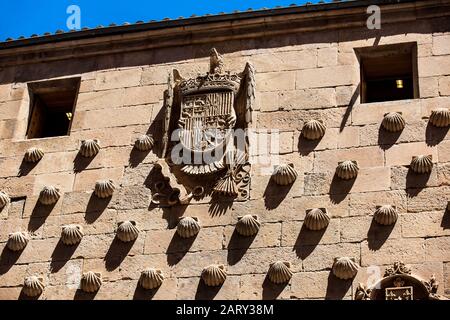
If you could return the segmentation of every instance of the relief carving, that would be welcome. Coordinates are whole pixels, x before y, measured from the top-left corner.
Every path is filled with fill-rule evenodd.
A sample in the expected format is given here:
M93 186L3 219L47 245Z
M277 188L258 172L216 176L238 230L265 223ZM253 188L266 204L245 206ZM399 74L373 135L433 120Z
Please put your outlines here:
M252 121L252 112L255 96L255 88L254 69L251 64L247 63L242 73L236 73L225 71L223 57L213 48L210 57L210 70L204 75L199 75L195 78L183 79L176 70L169 76L168 89L165 93L165 116L163 126L162 155L170 166L170 170L186 188L193 190L195 186L203 185L205 194L226 196L245 201L249 195L250 171L247 130Z
M433 275L428 281L422 279L412 273L411 268L399 260L385 270L384 277L369 287L360 283L355 292L355 300L446 300L448 299L438 294L437 295L438 283Z

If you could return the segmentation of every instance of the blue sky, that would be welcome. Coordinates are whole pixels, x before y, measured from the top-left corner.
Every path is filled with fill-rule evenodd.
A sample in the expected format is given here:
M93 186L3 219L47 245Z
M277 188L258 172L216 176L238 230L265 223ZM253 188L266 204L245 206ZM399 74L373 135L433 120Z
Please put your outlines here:
M132 23L138 20L158 20L166 17L175 18L181 16L188 17L193 14L202 15L208 13L231 12L235 10L245 10L249 8L258 9L264 7L287 6L293 3L304 4L307 0L174 0L157 1L153 0L129 0L123 1L99 0L0 0L0 9L3 14L0 20L0 42L9 37L16 38L22 35L28 37L33 34L42 34L46 32L54 32L59 29L67 31L66 21L69 16L66 12L67 7L71 5L78 5L81 10L81 27L94 27L98 25L106 26L113 22L119 24L126 22ZM309 2L318 2L318 0L309 0Z

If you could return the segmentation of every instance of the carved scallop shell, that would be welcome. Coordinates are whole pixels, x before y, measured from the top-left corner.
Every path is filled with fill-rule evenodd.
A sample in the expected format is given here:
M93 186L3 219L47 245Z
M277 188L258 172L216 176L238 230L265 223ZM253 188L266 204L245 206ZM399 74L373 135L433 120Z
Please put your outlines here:
M94 190L94 193L97 197L102 198L107 198L112 196L116 187L115 186L113 180L109 179L110 180L100 180L96 182Z
M164 280L164 276L161 270L152 268L149 268L142 271L140 276L139 283L140 284L142 288L149 290L154 289L160 286Z
M44 155L44 153L42 149L33 147L29 149L28 149L25 154L24 159L26 162L30 162L34 163L39 161L40 160L41 160Z
M60 190L57 188L53 186L45 186L41 191L39 196L39 200L41 204L47 205L51 205L56 203L59 199L61 195Z
M432 110L429 121L431 124L437 127L445 127L450 126L450 110L447 108L437 108L439 109Z
M120 240L124 242L128 242L136 240L139 234L139 230L136 226L136 222L134 221L122 221L124 222L120 222L117 231L117 236Z
M207 286L219 286L225 282L227 275L227 273L224 266L222 265L215 265L213 264L203 269L201 276L204 282Z
M321 138L325 135L326 128L322 121L320 120L311 120L307 122L303 126L302 130L302 134L306 139L311 140L316 140Z
M98 153L100 149L100 144L99 140L95 139L86 139L88 140L83 140L81 141L80 154L84 157L93 157L98 154Z
M189 238L194 236L198 234L201 228L197 218L195 217L184 217L179 220L177 227L177 232L180 237L185 238Z
M330 221L330 218L325 208L315 208L306 211L306 216L304 221L304 225L310 230L316 231L321 230L327 227Z
M268 277L270 281L276 284L287 283L291 278L293 273L290 269L290 264L289 262L277 261L277 262L270 264L270 267L268 273Z
M236 225L236 230L240 235L245 236L251 236L256 235L260 228L260 224L259 219L257 215L253 215L249 214L242 217L238 217L238 221Z
M74 224L70 224L62 227L61 237L61 241L66 245L74 245L80 242L84 236L83 229L81 225Z
M2 191L0 191L0 209L4 208L4 207L10 203L10 198L8 194Z
M80 287L84 292L91 293L98 291L102 284L102 280L101 273L96 273L92 271L90 271L82 274L81 280Z
M374 220L378 223L382 225L390 225L394 224L397 220L398 218L398 214L395 206L389 205L384 205L382 206L378 206L375 212L374 216Z
M433 165L432 159L432 155L421 155L417 156L414 156L410 164L410 167L413 172L420 174L426 173L430 173L432 171Z
M29 241L29 237L28 233L24 232L17 232L9 234L9 235L7 243L7 247L12 251L19 251L24 249L27 245Z
M42 294L43 291L45 287L43 277L34 275L30 276L29 276L24 279L23 292L26 296L31 297L36 297Z
M356 178L358 174L359 169L358 165L356 161L352 161L349 160L340 162L339 161L336 171L337 176L342 179L344 180L348 180Z
M341 257L339 258L335 258L335 260L332 269L334 275L338 278L345 280L354 278L356 276L359 267L354 258L345 257Z
M145 134L140 136L139 136L135 142L135 147L140 151L148 151L152 149L154 145L155 142L153 137L150 135Z
M236 183L231 175L227 175L226 177L218 181L218 182L214 188L214 192L227 196L236 196L238 193L238 188L236 184Z
M383 119L382 124L383 128L387 131L392 132L398 132L403 130L405 126L405 121L402 116L402 113L398 112L389 112L391 113L386 113Z
M279 185L288 185L294 182L296 179L298 175L295 169L294 168L293 164L283 164L275 167L274 171L272 176L275 182Z

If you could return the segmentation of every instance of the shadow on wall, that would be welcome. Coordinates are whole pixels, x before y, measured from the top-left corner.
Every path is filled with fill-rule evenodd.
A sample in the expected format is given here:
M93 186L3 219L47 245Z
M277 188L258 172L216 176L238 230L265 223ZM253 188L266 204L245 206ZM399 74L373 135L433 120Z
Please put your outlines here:
M436 166L434 165L431 173L424 174L420 174L414 173L410 168L408 171L406 177L406 184L405 188L406 190L407 196L411 198L416 196L426 187L432 173L436 173Z
M296 253L297 257L303 260L307 258L314 250L319 243L323 236L326 231L326 228L321 230L315 231L310 230L303 224L300 231L295 243L293 249Z
M160 288L161 287L158 287L154 289L147 290L143 288L138 284L136 287L133 297L133 300L152 300Z
M214 299L220 290L222 288L223 284L219 286L207 286L201 278L199 278L199 280L195 296L195 300L210 300Z
M425 135L426 137L426 144L429 146L435 146L445 139L449 130L449 127L445 127L439 128L432 125L428 122Z
M230 265L234 265L240 261L247 251L253 242L257 234L253 236L240 236L235 229L232 234L228 244L227 263Z
M148 151L141 151L133 147L130 154L129 159L129 164L131 168L134 168L144 161L144 160L151 152L158 154L159 157L164 158L164 155L162 155L162 151L163 131L163 120L165 116L165 108L160 108L159 112L151 122L150 126L145 133L153 136L155 143L154 147Z
M372 218L372 221L368 231L367 236L368 245L369 249L374 251L379 250L389 237L393 230L395 226L395 224L391 225L381 225L374 220Z
M51 256L50 271L51 273L55 273L65 266L65 265L71 258L79 245L79 243L72 245L69 246L64 244L61 239L59 240Z
M347 196L352 188L357 178L349 180L344 180L338 177L336 173L335 173L331 182L329 192L330 199L333 204L338 204L344 200Z
M94 300L98 292L89 293L85 292L80 289L77 289L74 296L74 300Z
M221 216L225 214L228 210L232 208L233 204L234 198L213 194L211 197L210 206L208 210L209 213L211 217Z
M77 154L74 160L73 161L73 169L75 173L77 173L82 171L88 167L90 163L94 160L95 156L93 157L85 157L80 154L82 153L77 153Z
M347 280L343 280L338 278L331 272L330 271L328 278L327 290L326 291L325 300L340 300L344 298L347 294L352 285L352 279Z
M40 162L27 162L24 160L22 160L21 165L20 164L18 175L19 177L28 175L37 165Z
M192 237L188 238L182 238L175 232L170 242L166 252L167 258L167 262L169 266L173 266L179 263L184 257L188 251L189 251L198 235L198 234Z
M19 251L12 251L8 249L5 245L0 256L0 276L7 273L15 264L18 260L22 254L23 250Z
M442 218L441 225L442 228L445 229L450 229L450 204L448 204L446 209Z
M359 96L360 90L360 84L358 84L355 89L353 93L344 115L340 125L340 131L341 133L344 129L350 116L354 106Z
M130 251L136 240L128 242L124 242L115 237L104 258L106 270L108 271L112 271L118 268Z
M390 132L384 129L383 128L381 124L378 131L378 146L383 150L387 150L393 146L396 143L402 132L403 131L397 132Z
M317 146L323 138L324 137L319 138L321 139L311 140L304 138L302 134L300 133L299 139L297 145L299 154L303 156L307 156L312 152L314 151Z
M276 284L270 281L267 275L266 276L262 285L262 299L265 300L272 300L277 299L280 295L285 289L287 286L288 288L288 283Z
M55 207L57 203L49 205L46 205L42 204L38 199L31 213L30 219L28 225L28 231L30 232L34 232L38 230L45 222L47 218ZM57 201L61 201L61 198L60 200Z
M265 206L267 210L272 210L277 208L281 203L285 199L295 182L291 184L285 186L276 184L272 176L267 185L263 195Z
M94 193L92 193L88 201L87 208L86 206L85 220L87 224L91 224L95 222L106 209L111 201L112 197L105 198L101 198L97 197Z

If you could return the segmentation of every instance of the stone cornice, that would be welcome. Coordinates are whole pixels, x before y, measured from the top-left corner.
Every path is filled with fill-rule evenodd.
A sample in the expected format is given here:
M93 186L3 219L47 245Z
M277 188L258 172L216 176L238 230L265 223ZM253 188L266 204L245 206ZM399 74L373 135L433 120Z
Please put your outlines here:
M227 15L211 16L154 23L133 25L83 31L51 36L47 39L29 39L4 43L0 43L0 67L78 58L90 57L109 54L131 52L158 48L254 38L284 34L356 27L365 27L368 15L366 11L368 5L377 4L382 7L382 25L436 17L450 16L450 0L359 0L346 2L259 11Z

